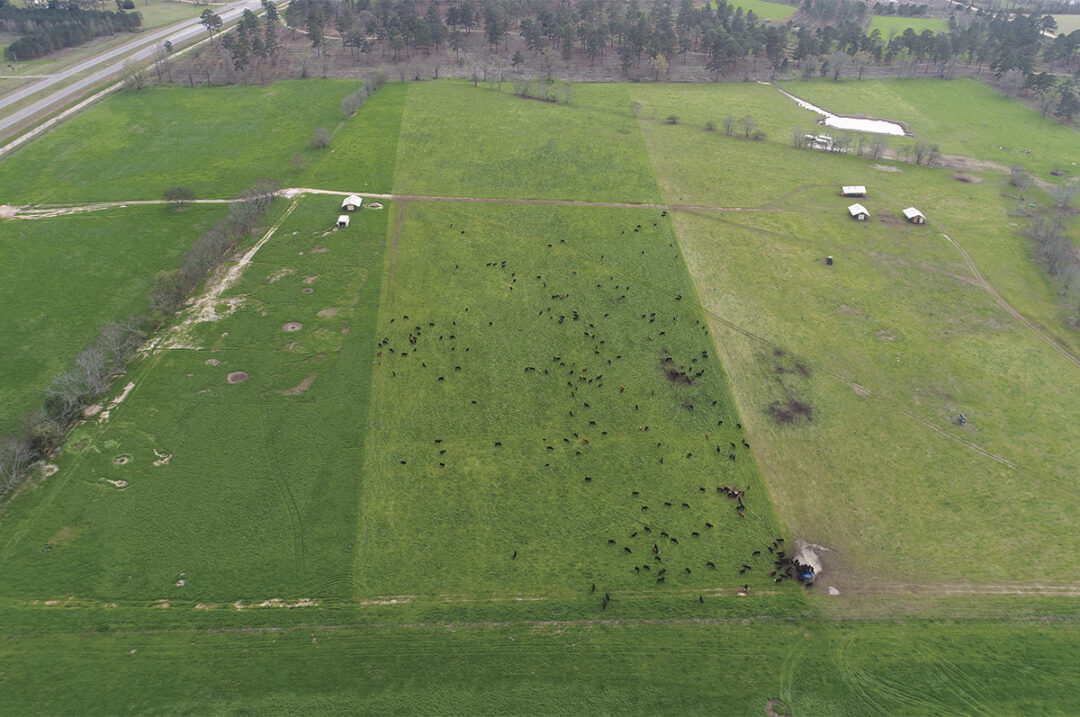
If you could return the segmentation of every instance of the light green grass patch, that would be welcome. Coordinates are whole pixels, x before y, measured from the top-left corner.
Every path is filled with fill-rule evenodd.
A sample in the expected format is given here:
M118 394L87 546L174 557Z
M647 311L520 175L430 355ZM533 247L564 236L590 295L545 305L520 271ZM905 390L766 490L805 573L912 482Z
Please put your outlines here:
M1080 468L1064 446L1076 440L1066 414L1075 369L1002 310L959 262L959 257L931 228L854 222L846 217L846 199L821 193L818 206L833 206L833 212L731 214L715 217L678 215L677 228L706 310L710 313L740 406L778 506L799 535L831 547L835 581L877 580L1030 581L1042 580L1046 567L1030 557L1053 552L1076 502L1067 478ZM793 399L813 407L813 420L785 426L770 416L769 407ZM895 219L900 203L890 205L872 195L864 202ZM1015 467L996 462L985 453L1001 456ZM834 255L836 266L825 267L824 255ZM967 425L955 424L959 412L967 415ZM970 560L982 551L993 559Z
M514 97L510 81L503 83L501 92L467 83L442 81L409 85L398 148L395 190L402 193L436 195L654 202L658 197L639 131L630 113L630 98L624 85L574 85L570 106Z
M1080 28L1080 14L1071 14L1067 15L1061 14L1056 14L1052 16L1058 24L1057 34L1068 34Z
M222 207L190 206L181 212L165 206L129 208L35 220L7 220L0 223L0 302L6 308L0 315L0 362L5 368L0 374L0 435L17 430L21 415L41 406L44 389L54 375L69 368L76 354L93 340L104 324L146 311L154 274L175 267L187 247L225 213Z
M727 4L737 8L741 8L745 11L752 11L760 18L772 20L785 20L794 15L797 9L795 6L766 0L733 0Z

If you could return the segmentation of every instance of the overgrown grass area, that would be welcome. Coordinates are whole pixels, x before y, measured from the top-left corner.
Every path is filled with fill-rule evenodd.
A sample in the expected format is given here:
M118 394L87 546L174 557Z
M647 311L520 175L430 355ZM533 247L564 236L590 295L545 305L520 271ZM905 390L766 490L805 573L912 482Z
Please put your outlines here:
M624 85L573 85L571 106L513 96L509 82L503 83L502 92L460 81L409 86L398 146L395 191L410 194L645 202L659 200L651 169L642 148L641 134L630 112L630 95Z
M600 589L686 592L750 583L771 589L771 554L764 551L781 532L767 503L688 278L668 218L658 211L409 203L399 238L396 229L380 321L372 415L358 543L358 596L427 593L529 593L546 596ZM746 492L742 502L726 496L726 485Z
M282 82L268 88L244 87L190 89L178 87L123 92L79 115L0 163L0 183L5 189L5 204L32 204L108 200L159 199L169 186L187 186L200 198L229 197L261 178L284 179L294 175L292 156L307 153L315 127L335 128L342 120L339 105L341 98L360 84L356 81L323 80ZM221 121L225 109L235 120Z
M224 208L202 205L178 211L171 207L136 207L41 219L0 221L0 304L6 309L0 313L0 384L0 435L17 430L21 415L41 406L44 389L55 374L67 369L78 352L91 342L105 324L145 311L156 272L173 268L190 244L224 214Z
M887 15L872 15L868 33L877 30L881 33L882 39L887 43L893 35L902 35L909 27L918 35L929 29L932 33L944 32L948 30L948 22L943 18L931 18L892 16Z
M6 566L5 595L27 598L66 595L133 601L164 599L193 604L198 601L339 596L348 595L368 385L385 212L361 212L348 230L332 232L326 218L336 216L336 198L303 199L219 308L228 315L216 322L195 324L169 340L182 347L151 355L128 372L136 387L103 423L94 420L75 430L57 464L59 473L14 501L0 529L0 563ZM228 314L231 297L243 297L243 304ZM247 374L245 382L229 383L236 371Z
M976 158L1005 169L1014 164L1021 164L1048 181L1050 169L1057 168L1073 176L1079 171L1073 165L1080 161L1080 136L1074 129L1059 125L1040 116L1038 112L1000 94L974 79L963 78L945 81L903 80L785 82L782 87L793 94L836 114L863 114L907 123L914 136L910 143L921 140L939 144L942 152ZM890 145L895 147L904 141L890 138Z

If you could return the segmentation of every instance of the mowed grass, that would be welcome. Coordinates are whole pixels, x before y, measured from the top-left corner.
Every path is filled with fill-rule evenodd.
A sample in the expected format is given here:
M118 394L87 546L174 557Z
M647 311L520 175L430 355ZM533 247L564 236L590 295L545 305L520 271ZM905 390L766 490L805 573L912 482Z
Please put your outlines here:
M1038 112L1000 94L978 81L966 78L940 82L908 79L840 82L784 82L784 89L831 112L839 114L866 114L877 117L906 122L914 137L906 140L910 144L922 140L938 144L944 153L962 155L993 163L1003 170L1015 164L1020 164L1045 179L1059 181L1048 175L1051 169L1058 168L1073 176L1079 171L1074 164L1080 161L1080 135L1074 129L1057 124L1040 116ZM905 140L889 138L890 147L900 146Z
M574 85L570 106L514 97L510 83L503 83L503 92L468 83L442 82L409 85L398 146L394 191L406 194L649 202L659 198L637 124L630 111L631 96L623 85Z
M766 549L781 532L754 466L669 223L659 210L575 209L408 202L400 235L391 251L381 312L358 544L357 596L410 594L587 595L593 582L602 590L652 591L658 596L750 584L761 590L778 588L766 573L773 566ZM737 502L720 492L725 485L747 491L742 517Z
M0 410L0 435L18 429L21 415L41 406L44 388L56 374L70 367L77 352L92 341L106 323L145 311L155 273L175 267L190 244L224 214L224 207L190 206L181 212L169 207L133 207L84 214L32 220L7 220L0 223L0 303L5 309L0 315Z
M727 4L738 8L742 8L745 12L752 11L760 18L783 21L787 19L796 13L797 8L792 5L764 0L735 0Z
M744 622L654 624L631 622L584 625L557 621L529 626L473 623L398 626L310 625L274 630L136 630L20 636L0 644L8 678L4 704L13 713L41 711L53 714L183 712L466 714L541 714L596 711L695 714L762 714L765 704L794 714L847 715L872 711L885 714L1055 714L1071 712L1078 673L1080 635L1075 624L1011 623L979 621L918 623L749 620ZM67 689L58 689L53 669L61 669Z
M137 387L103 424L93 420L73 432L58 462L58 473L14 502L1 529L6 597L34 598L65 595L139 602L161 599L192 605L198 601L341 596L348 595L367 403L368 378L386 212L359 212L348 230L330 233L328 224L337 215L337 197L304 199L257 256L239 284L222 298L244 297L244 305L218 321L195 325L173 341L201 350L178 348L155 353L128 372ZM245 383L230 384L226 377L237 370L250 375ZM301 331L283 331L287 322L302 322Z
M106 200L159 199L167 187L187 186L200 198L229 197L263 177L282 181L296 175L290 161L294 155L307 152L314 128L321 126L333 131L342 120L339 107L340 99L360 85L357 81L286 81L267 88L241 87L192 89L177 87L124 92L85 112L0 162L0 184L5 204L34 204ZM221 121L226 113L234 120Z
M910 27L917 35L927 30L933 33L944 32L948 30L948 22L942 18L907 17L883 15L872 15L868 32L879 31L886 42L894 35L901 35Z

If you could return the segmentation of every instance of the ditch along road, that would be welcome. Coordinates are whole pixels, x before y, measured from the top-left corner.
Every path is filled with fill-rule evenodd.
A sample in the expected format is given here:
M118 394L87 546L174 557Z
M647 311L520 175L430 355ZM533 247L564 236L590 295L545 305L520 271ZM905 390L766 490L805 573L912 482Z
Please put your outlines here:
M304 187L295 187L277 191L278 196L293 200L304 195L359 196L365 198L399 202L401 206L391 248L391 275L396 264L396 247L404 217L404 203L408 201L575 207L648 209L697 213L717 213L756 212L774 210L771 203L758 207L727 207L699 205L622 202L594 202L578 200L561 200L354 192ZM13 206L0 204L0 219L41 219L131 206L158 205L174 203L163 199L101 202L82 204ZM1005 300L979 271L974 262L960 244L945 233L943 227L934 223L940 234L962 257L973 277L973 283L988 293L994 301L1010 314L1031 333L1079 369L1080 359L1031 322ZM823 373L865 396L886 403L892 411L903 415L942 437L958 442L980 455L1014 469L1016 464L976 443L955 435L905 409L884 397L827 367L817 366ZM745 336L769 346L774 343L703 307L703 311L712 319ZM244 200L240 199L202 199L185 201L184 204L225 204ZM662 292L664 287L653 287Z
M145 62L152 59L158 47L168 41L177 48L197 38L206 31L197 17L145 34L139 34L133 40L50 75L32 84L0 97L0 137L23 124L42 117L46 114L76 99L103 82L119 74L127 61ZM247 8L257 13L262 9L260 0L242 0L222 7L217 13L223 21L223 27L240 16ZM20 109L8 112L8 108L28 98L47 92L44 96ZM53 90L48 89L75 78L81 79Z

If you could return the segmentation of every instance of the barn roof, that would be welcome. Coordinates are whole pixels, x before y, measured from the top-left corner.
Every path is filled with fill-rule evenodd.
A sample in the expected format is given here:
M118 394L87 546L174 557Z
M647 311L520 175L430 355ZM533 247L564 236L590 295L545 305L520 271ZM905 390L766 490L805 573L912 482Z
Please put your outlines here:
M867 193L866 186L861 185L842 186L842 195L847 196L865 196Z
M921 217L925 220L925 217L917 208L913 207L908 207L903 210L903 213L906 219L911 220L916 217Z
M344 207L349 205L359 207L362 202L362 198L357 195L353 194L345 198L341 206Z
M868 218L870 215L869 211L862 205L858 203L849 206L848 210L851 216L856 217L861 214L865 214Z

